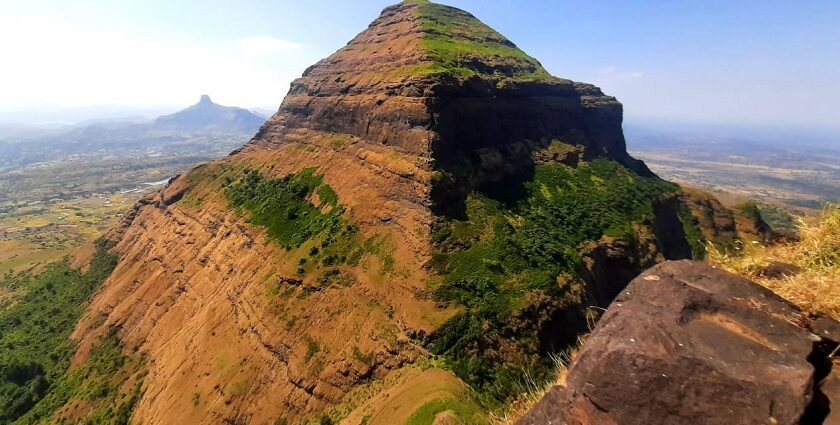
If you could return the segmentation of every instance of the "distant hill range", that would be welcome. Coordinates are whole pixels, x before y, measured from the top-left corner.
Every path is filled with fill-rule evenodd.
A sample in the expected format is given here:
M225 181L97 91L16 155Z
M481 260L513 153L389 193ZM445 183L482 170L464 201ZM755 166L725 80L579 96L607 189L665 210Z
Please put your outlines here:
M266 119L246 109L219 105L213 102L208 95L202 95L198 103L180 111L151 120L144 121L126 120L118 121L108 120L61 128L0 127L0 170L7 170L32 164L75 156L136 154L151 155L163 155L193 153L199 151L227 152L240 146L253 136Z
M202 95L198 103L176 113L159 117L154 122L155 126L161 128L171 128L190 131L201 130L214 130L240 133L255 133L263 123L265 119L243 108L224 106L214 103L208 95Z

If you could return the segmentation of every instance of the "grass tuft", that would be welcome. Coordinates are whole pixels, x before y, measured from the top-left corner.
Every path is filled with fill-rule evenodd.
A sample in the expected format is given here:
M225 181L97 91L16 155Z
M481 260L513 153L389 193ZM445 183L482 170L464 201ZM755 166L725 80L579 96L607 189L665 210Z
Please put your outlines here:
M798 226L799 240L767 246L756 243L741 245L732 251L723 251L710 244L707 245L708 257L710 261L724 269L744 276L761 284L781 296L809 311L820 312L840 321L840 206L832 205L825 208L819 219L812 221L800 220ZM767 273L774 267L778 269L778 264L787 264L787 273Z
M494 423L500 425L512 425L532 408L555 386L565 386L568 373L572 362L577 355L582 344L582 340L578 340L578 344L564 351L550 354L549 356L554 365L552 377L545 381L537 381L530 377L525 381L526 383L519 395L502 410L493 414Z
M474 76L489 77L504 80L548 80L552 78L539 62L525 53L503 36L470 14L455 8L425 1L411 2L417 6L422 28L425 33L422 42L433 63L420 65L415 71L420 74L440 74L466 78Z

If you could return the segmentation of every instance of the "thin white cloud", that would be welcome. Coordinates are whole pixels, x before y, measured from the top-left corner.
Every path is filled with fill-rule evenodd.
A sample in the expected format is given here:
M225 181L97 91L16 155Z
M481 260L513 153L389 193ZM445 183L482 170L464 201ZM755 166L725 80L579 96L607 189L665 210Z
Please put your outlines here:
M257 36L255 37L249 37L241 39L239 43L240 47L247 52L252 53L267 53L292 50L302 47L301 44L288 40L266 36Z

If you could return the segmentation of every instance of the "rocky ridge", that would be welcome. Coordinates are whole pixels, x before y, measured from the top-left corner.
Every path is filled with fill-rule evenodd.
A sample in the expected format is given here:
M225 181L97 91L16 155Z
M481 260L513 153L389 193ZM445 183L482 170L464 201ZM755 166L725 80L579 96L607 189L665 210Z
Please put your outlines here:
M408 1L389 7L348 45L311 67L294 84L275 115L264 124L251 142L222 160L197 167L139 203L108 236L120 258L114 273L97 293L73 336L81 341L74 363L84 363L98 336L115 331L128 351L146 358L147 375L131 423L263 423L311 419L342 406L352 410L352 393L435 352L452 361L454 374L495 398L509 395L486 390L504 385L525 367L543 371L550 353L585 329L586 297L605 306L637 272L661 260L691 256L691 235L703 233L676 186L660 180L627 154L621 128L622 104L594 86L553 77L508 40L464 11L424 1ZM261 197L281 192L301 206L267 218L259 214L281 207L270 198L231 203L243 193ZM550 231L568 245L515 246L541 230ZM539 225L553 222L543 205L561 217L581 217L556 228ZM597 198L592 210L563 201L569 192L581 200ZM498 296L506 305L474 304ZM735 239L737 229L722 230ZM586 232L565 237L580 227Z
M809 315L757 284L701 263L684 261L664 263L646 271L623 290L607 311L571 366L564 387L554 387L518 424L639 424L662 423L699 424L809 424L836 423L837 417L834 407L840 399L834 362L830 356L840 342L840 324L829 318Z

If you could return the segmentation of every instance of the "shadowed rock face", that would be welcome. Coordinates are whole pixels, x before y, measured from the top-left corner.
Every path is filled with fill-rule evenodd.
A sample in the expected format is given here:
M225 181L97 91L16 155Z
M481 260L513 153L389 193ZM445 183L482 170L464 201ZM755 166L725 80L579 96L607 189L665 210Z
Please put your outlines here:
M519 424L650 424L654 423L695 424L821 424L840 398L827 356L839 341L834 331L839 324L829 319L808 317L787 302L757 284L700 263L683 261L664 263L643 273L619 295L603 317L570 369L565 388L555 387Z

